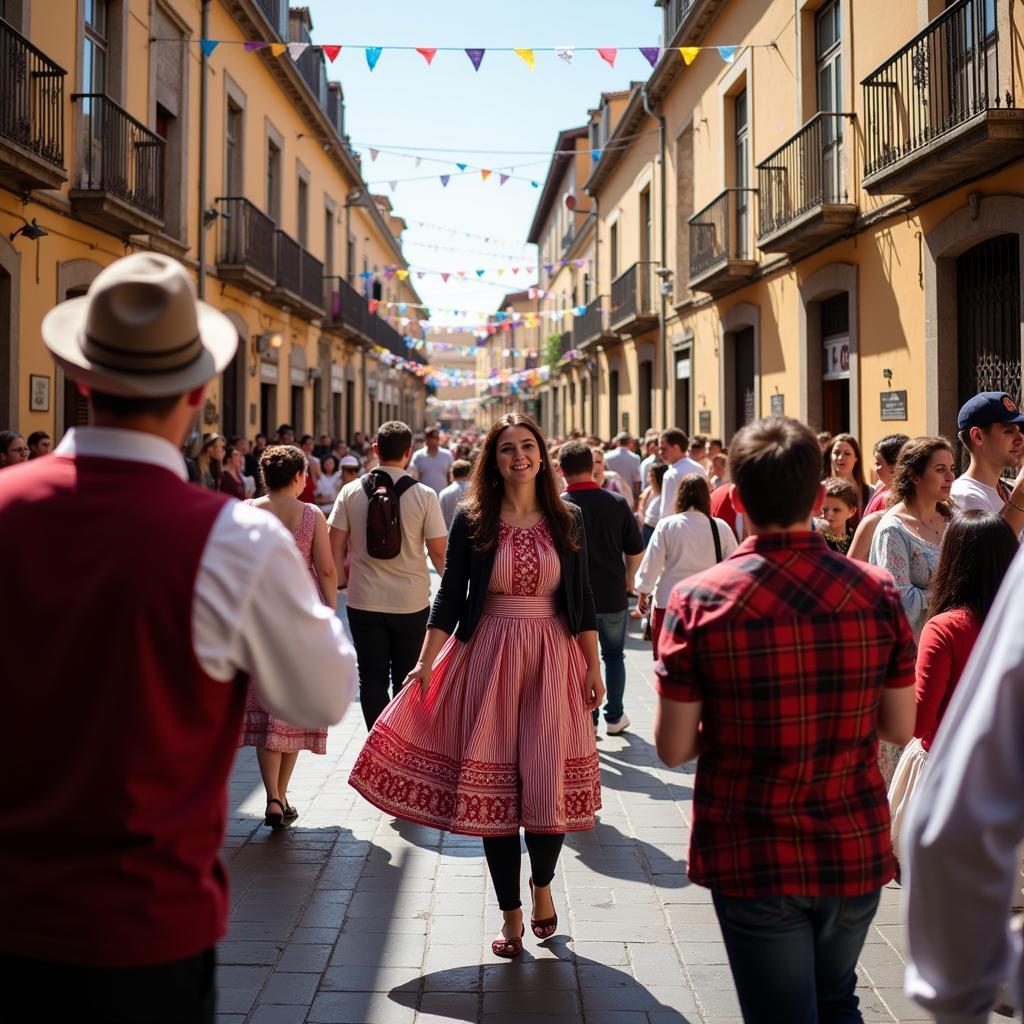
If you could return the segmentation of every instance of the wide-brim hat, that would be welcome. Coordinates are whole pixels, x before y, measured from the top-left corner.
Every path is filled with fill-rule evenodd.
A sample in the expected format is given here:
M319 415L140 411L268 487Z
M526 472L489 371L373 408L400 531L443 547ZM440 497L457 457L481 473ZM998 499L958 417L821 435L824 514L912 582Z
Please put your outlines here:
M113 262L94 279L86 295L64 301L48 312L42 322L42 338L56 360L72 378L99 392L132 397L162 397L183 393L206 383L229 365L236 351L239 337L235 326L221 311L197 299L191 278L181 263L165 255L138 252Z

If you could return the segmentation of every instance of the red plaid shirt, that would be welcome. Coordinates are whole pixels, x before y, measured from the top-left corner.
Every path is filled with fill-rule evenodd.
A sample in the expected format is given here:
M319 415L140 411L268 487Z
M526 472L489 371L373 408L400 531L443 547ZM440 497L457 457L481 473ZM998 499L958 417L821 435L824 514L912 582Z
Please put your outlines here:
M751 537L726 561L677 585L669 601L659 646L658 689L662 697L683 702L702 702L702 745L695 783L689 879L727 895L752 898L781 895L861 895L879 888L894 876L888 803L877 761L877 716L883 688L911 686L915 680L915 644L892 577L882 570L830 552L818 534L799 532Z

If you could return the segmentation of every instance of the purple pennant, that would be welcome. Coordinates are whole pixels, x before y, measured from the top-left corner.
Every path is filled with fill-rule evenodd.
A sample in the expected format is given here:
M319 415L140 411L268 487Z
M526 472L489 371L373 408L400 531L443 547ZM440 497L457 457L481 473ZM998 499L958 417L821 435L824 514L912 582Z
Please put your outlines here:
M244 51L248 53L254 52L262 49L269 45L266 41L246 41L243 45Z
M479 69L486 51L482 48L466 48L465 51L467 55L473 64L475 70L479 71Z
M551 273L555 264L549 263L544 263L544 268L547 273Z
M442 186L447 187L450 179L450 175L440 175L440 179Z
M648 61L653 68L656 64L660 55L660 47L641 47L640 51L642 54Z

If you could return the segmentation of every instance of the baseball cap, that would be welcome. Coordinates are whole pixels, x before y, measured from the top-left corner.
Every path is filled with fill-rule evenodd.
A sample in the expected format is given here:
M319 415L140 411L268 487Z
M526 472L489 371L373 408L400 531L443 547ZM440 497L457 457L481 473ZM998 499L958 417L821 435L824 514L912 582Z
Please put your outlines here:
M341 468L360 468L360 462L355 456L347 455L340 459L339 466Z
M958 431L962 431L975 427L984 427L996 423L1011 423L1024 424L1024 417L1015 401L1006 392L984 392L970 398L960 409L957 420Z

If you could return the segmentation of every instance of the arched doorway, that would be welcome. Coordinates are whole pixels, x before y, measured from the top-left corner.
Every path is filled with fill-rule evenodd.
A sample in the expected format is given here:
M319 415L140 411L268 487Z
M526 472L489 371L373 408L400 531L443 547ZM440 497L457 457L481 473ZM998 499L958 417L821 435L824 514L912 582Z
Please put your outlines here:
M956 258L957 332L960 404L981 391L1006 391L1021 404L1021 313L1020 242L1017 234L1003 234L979 243Z
M238 346L232 360L222 373L220 390L221 398L221 430L227 436L237 435L246 436L247 428L245 413L245 380L247 371L249 330L243 318L235 310L224 310L225 314L237 331L239 339Z

